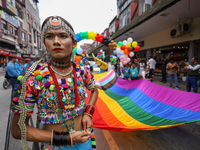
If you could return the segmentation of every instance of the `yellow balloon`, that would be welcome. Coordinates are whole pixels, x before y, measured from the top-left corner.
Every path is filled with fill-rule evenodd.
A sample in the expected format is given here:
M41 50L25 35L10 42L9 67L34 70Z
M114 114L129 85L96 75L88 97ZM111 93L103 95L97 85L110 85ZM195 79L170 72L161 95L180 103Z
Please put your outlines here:
M117 45L117 48L119 48L121 47Z
M132 44L133 47L135 48L138 44L135 40Z
M131 47L131 43L128 43L126 47Z

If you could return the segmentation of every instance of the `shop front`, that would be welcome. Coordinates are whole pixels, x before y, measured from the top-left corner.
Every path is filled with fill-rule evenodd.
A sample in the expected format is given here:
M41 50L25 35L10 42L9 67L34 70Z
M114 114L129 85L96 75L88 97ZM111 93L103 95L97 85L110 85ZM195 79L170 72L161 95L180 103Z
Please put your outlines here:
M8 57L10 54L10 52L9 51L1 50L0 48L0 67L3 67L3 65L7 65L7 64L9 61Z

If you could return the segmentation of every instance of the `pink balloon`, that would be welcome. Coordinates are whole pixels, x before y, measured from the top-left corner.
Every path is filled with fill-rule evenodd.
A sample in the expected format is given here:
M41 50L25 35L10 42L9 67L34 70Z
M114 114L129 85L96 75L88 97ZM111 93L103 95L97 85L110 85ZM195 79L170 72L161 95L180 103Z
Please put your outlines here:
M124 64L122 65L126 65L128 62L126 60L122 62Z
M120 58L121 61L125 60L124 59L123 55L121 55Z
M127 58L127 62L130 62L131 59L129 58Z

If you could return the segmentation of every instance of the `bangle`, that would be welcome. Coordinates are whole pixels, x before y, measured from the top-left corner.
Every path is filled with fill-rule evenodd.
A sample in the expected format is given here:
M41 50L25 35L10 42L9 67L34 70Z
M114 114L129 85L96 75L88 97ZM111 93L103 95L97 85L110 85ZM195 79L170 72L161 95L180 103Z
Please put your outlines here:
M71 144L71 146L75 146L77 144L73 142L72 135L70 131L69 133Z
M95 109L95 107L90 105L87 105L84 112L91 115L92 116L93 116Z
M51 139L51 145L53 145L53 136L54 130L52 130Z
M88 105L93 107L95 110L95 106L91 104L88 104Z
M82 114L90 116L93 120L93 116L85 112Z
M55 132L54 130L53 134L54 132L53 136L53 140L52 144L56 146L70 145L70 139L69 132Z

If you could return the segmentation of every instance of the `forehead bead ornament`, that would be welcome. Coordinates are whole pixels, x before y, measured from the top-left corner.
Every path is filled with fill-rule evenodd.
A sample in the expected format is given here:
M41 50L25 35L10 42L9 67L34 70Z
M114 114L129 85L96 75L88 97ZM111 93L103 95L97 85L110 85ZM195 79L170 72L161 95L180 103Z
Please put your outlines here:
M52 29L56 29L54 30L59 29L61 28L61 27L65 29L66 29L66 32L67 30L73 40L75 40L75 34L71 27L60 18L57 16L53 16L55 17L51 17L44 25L42 29L42 34L41 32L43 39L42 37L43 43L45 38L46 37L44 37L47 30L51 28Z

